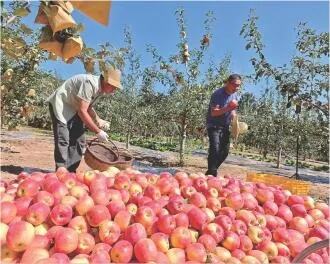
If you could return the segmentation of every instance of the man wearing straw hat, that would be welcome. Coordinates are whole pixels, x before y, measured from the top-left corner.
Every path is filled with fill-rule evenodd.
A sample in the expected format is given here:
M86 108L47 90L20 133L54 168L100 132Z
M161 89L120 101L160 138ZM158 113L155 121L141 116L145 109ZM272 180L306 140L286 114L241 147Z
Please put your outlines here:
M55 146L54 153L56 168L63 167L67 168L71 172L75 172L82 158L83 150L85 143L85 126L90 130L96 134L97 138L101 141L108 141L108 135L104 130L109 129L109 123L99 118L93 107L96 100L103 94L112 94L117 90L123 88L120 82L121 76L121 72L111 67L108 68L99 76L88 74L82 74L76 75L65 81L47 100L52 120Z
M233 117L236 113L235 109L238 107L236 91L237 92L241 84L241 76L237 74L233 74L228 77L224 87L219 88L213 93L211 97L207 114L207 129L209 140L208 169L205 175L210 175L217 176L217 170L227 157L229 152L230 144L230 133L229 128Z

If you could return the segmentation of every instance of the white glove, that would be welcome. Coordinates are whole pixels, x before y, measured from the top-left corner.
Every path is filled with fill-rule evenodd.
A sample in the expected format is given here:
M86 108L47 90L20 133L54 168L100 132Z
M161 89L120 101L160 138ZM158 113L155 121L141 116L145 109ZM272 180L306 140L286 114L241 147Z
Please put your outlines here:
M110 123L104 120L100 119L98 121L98 126L106 131L110 129Z
M100 132L96 134L97 137L99 141L103 142L107 142L108 140L108 134L102 130Z

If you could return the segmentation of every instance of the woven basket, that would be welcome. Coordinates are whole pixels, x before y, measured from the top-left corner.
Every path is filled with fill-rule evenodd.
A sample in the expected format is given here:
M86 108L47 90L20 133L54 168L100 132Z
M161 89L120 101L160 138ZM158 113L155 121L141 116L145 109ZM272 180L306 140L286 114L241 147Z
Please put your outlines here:
M131 166L133 161L133 156L128 152L123 150L119 150L115 144L110 140L108 144L99 142L97 139L95 139L88 143L84 157L86 164L91 168L95 170L103 171L107 170L111 166L117 167L119 169L125 169ZM110 142L111 146L108 146Z

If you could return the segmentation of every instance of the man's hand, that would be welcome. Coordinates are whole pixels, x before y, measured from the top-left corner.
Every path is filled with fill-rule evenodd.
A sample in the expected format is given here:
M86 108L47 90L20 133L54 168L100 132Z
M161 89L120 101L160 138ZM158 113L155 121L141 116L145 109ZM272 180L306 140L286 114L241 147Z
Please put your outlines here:
M100 128L105 130L106 131L110 129L110 123L102 119L98 119L97 122L97 123Z
M237 108L238 106L238 104L237 100L233 100L228 103L228 107L230 110L231 111Z
M102 130L100 130L100 132L96 134L99 141L103 142L107 142L108 140L108 134Z

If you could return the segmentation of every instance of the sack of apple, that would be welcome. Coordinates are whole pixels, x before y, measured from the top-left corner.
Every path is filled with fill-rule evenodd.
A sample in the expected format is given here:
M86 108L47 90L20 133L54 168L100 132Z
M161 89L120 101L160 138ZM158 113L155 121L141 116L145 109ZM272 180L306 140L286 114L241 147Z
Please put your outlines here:
M62 167L53 173L34 172L30 174L22 172L11 182L1 181L0 191L1 195L1 263L56 264L111 263L234 263L260 264L265 263L288 263L306 247L318 241L329 238L329 205L307 196L294 195L280 187L246 182L230 177L212 177L197 173L178 172L173 175L168 172L163 172L159 175L128 169L121 171L111 166L106 172L88 171L84 173L70 173ZM329 249L324 249L311 254L303 263L329 263Z

